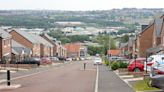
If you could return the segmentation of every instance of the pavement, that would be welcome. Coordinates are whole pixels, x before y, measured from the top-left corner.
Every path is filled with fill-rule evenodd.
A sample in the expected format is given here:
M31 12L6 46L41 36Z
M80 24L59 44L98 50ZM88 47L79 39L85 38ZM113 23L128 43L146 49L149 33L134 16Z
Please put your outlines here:
M99 72L99 76L98 80L99 78L98 85L98 92L135 92L133 89L120 78L117 76L117 74L112 71L111 71L104 65L102 65L98 67Z
M0 92L94 92L95 88L96 74L96 66L93 65L93 62L89 61L87 61L86 70L83 69L83 63L85 62L80 61L79 62L75 62L70 64L61 65L60 67L47 67L39 69L36 69L24 72L20 72L12 74L12 80L11 84L21 84L21 87L16 89L8 89L0 90ZM0 74L0 81L1 79L3 80L4 78L2 74L2 78ZM0 85L2 85L1 83Z

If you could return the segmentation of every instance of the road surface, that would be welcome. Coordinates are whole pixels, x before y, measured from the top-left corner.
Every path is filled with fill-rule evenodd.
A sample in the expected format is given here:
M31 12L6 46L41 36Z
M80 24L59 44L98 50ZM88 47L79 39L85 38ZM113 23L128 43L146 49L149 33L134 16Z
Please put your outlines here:
M16 78L12 82L12 84L20 84L23 86L21 87L16 89L0 90L0 92L94 92L95 87L96 75L96 66L93 65L93 62L89 61L87 61L87 63L86 70L83 70L83 61L79 61L74 63L68 64L58 67L53 67L46 69L48 70L43 70L38 72L32 73L29 74L29 76L25 75L25 76L23 75Z

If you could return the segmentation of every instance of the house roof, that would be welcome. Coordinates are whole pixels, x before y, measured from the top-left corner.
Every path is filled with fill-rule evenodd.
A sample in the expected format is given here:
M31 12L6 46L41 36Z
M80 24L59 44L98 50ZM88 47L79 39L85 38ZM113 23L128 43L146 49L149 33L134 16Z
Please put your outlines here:
M39 43L35 37L34 39L34 35L33 37L30 33L20 30L11 30L17 32L18 33L29 41L33 43Z
M56 39L54 42L54 38L50 37L48 34L44 33L40 35L46 40L49 39L49 40L47 41L54 45L57 45L56 41L55 43ZM45 36L47 39L44 38Z
M155 19L155 28L156 36L159 37L160 37L160 36L162 29L163 19L159 18Z
M1 29L0 30L0 37L6 39L4 38L8 38L12 36L7 32Z
M42 44L46 46L48 46L52 47L53 45L43 38L39 35L35 34L30 34L34 37L33 38L37 39L35 40Z
M65 44L64 47L66 48L67 52L79 52L81 47L81 44L79 43L71 43L69 44Z
M23 45L19 43L14 40L12 40L11 43L12 43L12 47L26 47L24 46Z
M108 50L108 55L117 56L121 54L121 50Z
M53 45L40 36L36 34L29 33L25 31L19 30L12 30L15 31L21 35L28 40L33 43L42 44L48 46L53 46Z
M49 39L52 40L55 38L49 36L48 34L44 33L40 35L43 35Z
M12 40L12 53L16 54L19 55L17 54L22 54L22 51L24 51L24 54L29 55L30 55L31 51L31 49L26 47L19 43L14 40Z
M140 35L146 31L146 30L152 26L153 26L154 22L154 21L155 20L151 21L147 27L142 31L140 31L142 32L138 34Z

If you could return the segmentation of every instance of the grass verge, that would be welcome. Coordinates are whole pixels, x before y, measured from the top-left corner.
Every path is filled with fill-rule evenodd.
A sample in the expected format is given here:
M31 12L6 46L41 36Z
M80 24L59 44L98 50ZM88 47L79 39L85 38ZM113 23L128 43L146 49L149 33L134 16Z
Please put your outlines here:
M159 91L162 90L154 87L149 87L145 81L146 80L139 80L141 81L137 81L133 86L133 88L137 91Z

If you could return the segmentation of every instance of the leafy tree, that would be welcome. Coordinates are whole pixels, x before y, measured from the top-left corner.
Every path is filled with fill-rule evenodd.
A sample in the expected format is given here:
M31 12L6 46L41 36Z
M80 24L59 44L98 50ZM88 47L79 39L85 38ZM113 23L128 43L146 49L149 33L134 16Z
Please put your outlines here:
M128 35L124 35L121 39L121 42L124 43L128 42L129 40L129 36Z
M88 54L92 55L101 54L103 53L101 53L103 49L102 45L101 47L99 46L88 46Z
M102 53L106 55L107 55L107 50L110 49L116 49L116 47L114 39L109 36L111 35L105 34L100 34L102 35L98 35L96 39L98 43L102 45L103 47Z

